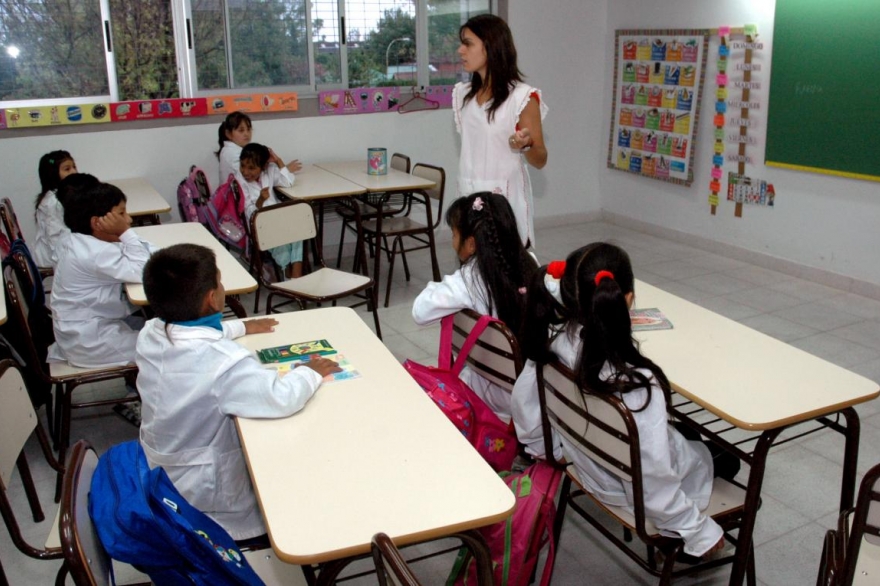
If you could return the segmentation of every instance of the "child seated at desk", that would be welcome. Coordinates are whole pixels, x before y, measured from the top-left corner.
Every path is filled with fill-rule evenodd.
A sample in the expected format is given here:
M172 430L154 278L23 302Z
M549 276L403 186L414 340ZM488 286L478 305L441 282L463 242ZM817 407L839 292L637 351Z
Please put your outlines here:
M146 296L157 317L147 322L137 341L138 388L142 402L141 443L151 467L162 466L178 490L194 506L212 517L236 540L250 539L266 533L232 417L283 418L299 411L318 389L325 374L340 371L335 362L320 357L280 378L276 371L263 368L254 354L232 340L243 335L272 331L277 322L272 318L220 321L226 295L212 250L195 244L178 244L157 252L146 265L143 282Z
M684 553L699 557L723 548L724 535L720 525L702 512L708 506L713 486L713 475L732 480L739 468L739 459L716 448L688 438L668 423L667 407L670 385L661 368L642 354L633 339L629 311L634 299L634 277L628 254L617 246L604 243L594 243L572 252L565 262L551 262L562 271L540 269L530 286L524 333L526 365L515 383L512 400L513 418L519 440L525 444L527 452L540 458L545 456L536 374L536 369L556 358L573 371L580 386L598 394L616 394L631 411L639 432L646 516L662 531L680 536L685 541ZM612 506L633 507L632 485L584 455L554 430L555 457L571 461L582 485L597 499Z
M72 192L64 204L64 220L71 232L58 246L58 258L52 288L52 307L55 342L49 349L49 362L68 362L74 366L96 368L127 365L134 361L137 334L144 321L141 317L131 315L138 309L127 300L123 287L127 283L141 283L143 269L152 251L151 245L140 239L130 227L132 218L126 213L126 197L121 190L113 185L99 183L90 189Z
M245 191L246 203L245 213L248 221L257 210L280 203L274 193L274 187L292 187L295 179L293 174L278 156L266 146L251 142L241 150L239 171L237 177ZM302 277L302 261L303 247L302 242L295 242L274 248L269 251L277 265L283 269L287 278Z

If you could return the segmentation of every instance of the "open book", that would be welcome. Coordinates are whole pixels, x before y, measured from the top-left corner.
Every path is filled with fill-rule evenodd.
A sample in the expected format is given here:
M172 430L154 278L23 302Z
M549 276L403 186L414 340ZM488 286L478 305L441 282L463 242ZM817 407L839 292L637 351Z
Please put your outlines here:
M267 348L257 351L257 355L261 362L268 368L272 368L278 371L281 377L285 375L295 368L310 360L320 357L330 359L337 363L342 370L324 377L324 382L353 379L360 377L360 374L349 361L325 340L314 340L293 344Z
M643 309L636 309L630 310L630 315L633 332L642 331L672 329L673 325L659 309L655 308L645 308Z

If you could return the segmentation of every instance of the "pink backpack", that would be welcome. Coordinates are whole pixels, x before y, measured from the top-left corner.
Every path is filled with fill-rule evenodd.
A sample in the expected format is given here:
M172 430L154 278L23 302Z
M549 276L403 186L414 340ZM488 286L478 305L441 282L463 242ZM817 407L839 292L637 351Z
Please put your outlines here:
M187 222L199 222L208 227L208 220L206 207L209 201L211 192L208 180L203 170L196 166L192 166L188 175L179 185L177 192L179 213L182 221Z
M479 530L486 541L492 557L495 584L499 586L528 586L544 545L550 544L542 575L540 585L548 586L552 577L555 558L555 537L553 529L556 512L555 499L563 472L544 461L539 461L521 473L506 476L505 481L517 497L514 511L509 518ZM459 586L477 585L476 564L464 547L460 552L447 583Z
M452 354L453 314L442 319L438 367L429 367L407 360L403 366L459 430L496 471L510 470L517 451L517 441L512 426L504 424L495 414L459 377L471 349L490 322L498 320L490 316L482 316L466 339L453 366L449 369Z
M217 189L211 197L209 203L210 219L208 227L216 237L238 251L244 252L247 248L247 234L244 223L245 201L244 191L236 179L234 174L230 174L226 182Z

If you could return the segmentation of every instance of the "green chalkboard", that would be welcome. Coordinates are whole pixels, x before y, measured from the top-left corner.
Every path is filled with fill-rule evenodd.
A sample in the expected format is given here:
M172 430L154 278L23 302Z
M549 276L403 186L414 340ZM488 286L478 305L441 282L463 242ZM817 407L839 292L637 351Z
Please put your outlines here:
M772 62L767 129L766 160L769 165L823 172L880 181L880 0L777 0L772 47Z

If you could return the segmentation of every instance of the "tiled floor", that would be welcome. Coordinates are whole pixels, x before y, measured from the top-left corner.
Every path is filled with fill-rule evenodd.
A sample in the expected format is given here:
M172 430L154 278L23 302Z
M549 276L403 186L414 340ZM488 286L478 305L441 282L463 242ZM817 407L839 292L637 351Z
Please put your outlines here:
M609 224L594 222L538 230L538 256L542 263L565 256L573 249L595 240L615 241L632 256L637 277L710 309L880 382L880 302ZM758 579L763 586L814 584L825 530L835 524L843 448L842 436L825 431L784 445L770 453L763 493L763 503L755 533ZM656 584L655 580L637 568L571 514L562 532L553 585ZM430 264L425 253L411 257L413 280L406 284L401 267L397 267L391 307L380 311L384 341L395 356L429 363L436 358L438 327L419 328L411 321L410 304L430 277ZM48 532L54 510L50 497L55 483L34 442L27 450L48 520L36 526L29 519L19 480L14 478L9 491L27 536L40 545ZM86 438L101 451L118 442L137 438L136 428L106 410L76 414L72 429L73 439ZM0 531L0 558L12 585L51 584L60 563L29 559L15 549L5 531ZM862 424L859 477L871 466L880 462L880 402L858 406ZM415 568L426 584L442 584L451 562L449 556L418 563ZM684 584L726 584L729 570L721 569L678 581ZM457 263L447 241L439 245L442 272L455 270ZM376 583L371 576L354 580L358 584ZM372 318L364 317L372 328Z

